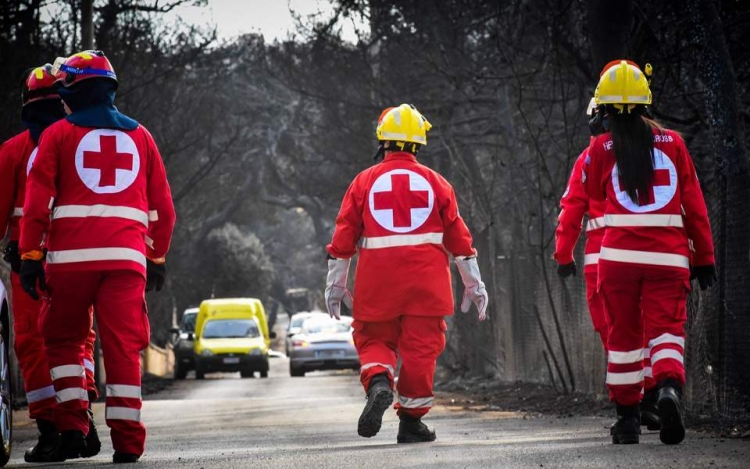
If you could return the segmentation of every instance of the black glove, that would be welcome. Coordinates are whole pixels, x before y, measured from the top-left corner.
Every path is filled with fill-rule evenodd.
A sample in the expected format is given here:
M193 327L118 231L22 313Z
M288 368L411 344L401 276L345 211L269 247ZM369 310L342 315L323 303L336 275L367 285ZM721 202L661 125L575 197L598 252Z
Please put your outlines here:
M558 265L557 270L558 275L562 278L566 278L572 275L577 277L577 270L575 262L570 262L572 263L566 264Z
M28 259L22 261L19 274L22 287L33 299L37 300L40 298L36 288L38 283L39 289L43 291L47 291L47 287L43 265L41 260L32 260Z
M711 287L718 278L715 271L715 265L696 266L691 267L691 274L690 279L692 280L697 278L700 286L700 290L705 290Z
M10 264L12 271L16 273L20 273L21 265L21 259L20 254L18 248L18 241L10 241L6 246L3 252L3 259Z
M147 259L147 271L146 292L154 290L159 291L163 288L164 282L167 274L165 264L157 264Z

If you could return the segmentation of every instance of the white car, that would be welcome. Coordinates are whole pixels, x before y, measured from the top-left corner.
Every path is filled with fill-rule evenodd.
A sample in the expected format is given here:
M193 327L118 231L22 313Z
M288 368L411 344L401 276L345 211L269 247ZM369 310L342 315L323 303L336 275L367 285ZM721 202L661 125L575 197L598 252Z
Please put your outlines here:
M8 295L2 282L0 282L0 399L0 467L4 466L10 458L11 452L12 414L12 396L11 375L9 355L10 335L10 324L9 320L10 312L10 303Z
M358 354L354 345L351 321L343 319L339 320L332 319L327 315L307 317L303 322L300 332L291 338L291 348L289 356L289 369L291 377L303 377L306 372L321 370L341 370L346 369L359 370L360 366Z

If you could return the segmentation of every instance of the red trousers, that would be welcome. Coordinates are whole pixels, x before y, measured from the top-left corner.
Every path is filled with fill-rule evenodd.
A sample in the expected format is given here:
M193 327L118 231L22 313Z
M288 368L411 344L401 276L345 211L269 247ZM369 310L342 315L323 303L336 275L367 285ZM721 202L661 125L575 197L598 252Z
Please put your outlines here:
M639 403L647 371L644 366L644 357L650 358L654 384L671 377L681 383L685 382L683 359L684 350L687 294L690 290L688 269L671 269L600 260L599 265L600 293L605 304L609 328L608 343L608 366L607 383L612 401L624 405L634 405ZM644 348L644 336L648 344Z
M420 418L429 412L434 403L433 384L437 358L444 349L446 344L445 333L447 328L442 316L402 316L389 321L373 322L353 321L354 341L361 363L361 382L366 392L369 387L370 381L375 375L386 373L393 389L395 371L399 355L402 361L397 383L398 401L396 408L398 413Z
M144 451L146 430L140 419L141 396L140 351L149 345L150 331L144 296L145 278L138 272L127 270L101 271L56 272L47 275L50 299L41 315L40 323L58 404L55 410L55 422L59 431L78 430L87 433L88 425L85 368L85 345L90 329L89 309L93 306L99 330L107 380L106 389L106 423L110 427L113 446L116 451L139 455Z
M29 418L53 421L56 403L55 392L50 375L50 370L44 350L44 343L40 333L38 323L42 300L34 300L22 289L19 276L15 272L11 272L12 304L12 310L14 322L14 349L19 362L22 375L29 408ZM94 375L95 368L93 358L94 345L96 338L96 332L89 326L89 335L86 341L84 358L87 381L87 390L98 395Z

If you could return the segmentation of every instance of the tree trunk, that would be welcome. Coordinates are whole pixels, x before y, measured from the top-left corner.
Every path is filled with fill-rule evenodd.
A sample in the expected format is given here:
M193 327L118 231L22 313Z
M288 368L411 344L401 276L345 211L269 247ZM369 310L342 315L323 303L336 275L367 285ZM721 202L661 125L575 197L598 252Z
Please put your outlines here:
M93 32L93 0L82 0L81 7L81 32L82 48L85 50L89 50L94 49Z
M720 281L718 287L719 334L722 338L719 345L719 382L722 410L729 413L742 412L750 397L750 382L747 378L747 371L750 366L750 343L746 336L750 323L750 264L747 259L750 252L750 182L738 88L734 69L715 2L711 0L690 0L687 5L693 43L698 47L697 73L705 88L704 96L710 139L720 183L719 224L714 223L714 238L717 242L717 262Z

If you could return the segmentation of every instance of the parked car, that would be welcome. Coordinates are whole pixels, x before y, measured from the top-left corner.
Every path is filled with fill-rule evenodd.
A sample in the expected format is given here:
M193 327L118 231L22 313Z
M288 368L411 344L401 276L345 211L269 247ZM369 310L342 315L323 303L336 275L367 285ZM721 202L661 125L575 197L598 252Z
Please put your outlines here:
M354 346L351 323L350 319L335 320L325 315L315 315L304 320L299 334L293 335L291 339L290 362L289 369L291 377L303 377L306 372L318 370L359 369L360 365L359 358Z
M324 318L328 314L318 311L314 311L312 312L299 312L291 316L287 329L285 340L285 352L288 357L291 351L292 337L301 332L303 322L307 319L314 316L319 315Z
M179 327L174 327L170 330L175 336L174 344L175 364L174 375L176 379L185 379L188 371L195 368L194 355L194 336L196 319L198 314L199 308L189 308L184 311Z
M11 377L12 375L9 349L10 343L10 302L4 286L0 281L0 467L5 466L9 460L11 455L12 424L13 402Z
M215 299L202 301L196 320L194 352L196 379L204 379L206 373L217 371L234 372L239 371L242 377L251 377L258 371L261 378L267 378L269 369L268 357L270 348L270 339L275 338L275 333L269 331L264 308L259 300L251 298L240 298L236 299Z

